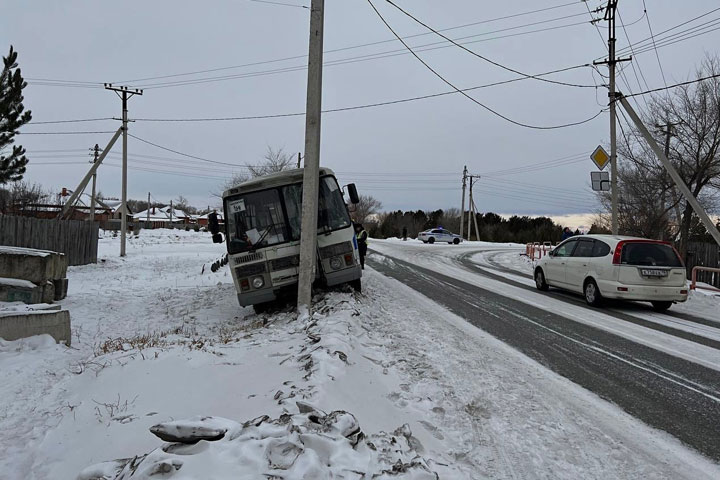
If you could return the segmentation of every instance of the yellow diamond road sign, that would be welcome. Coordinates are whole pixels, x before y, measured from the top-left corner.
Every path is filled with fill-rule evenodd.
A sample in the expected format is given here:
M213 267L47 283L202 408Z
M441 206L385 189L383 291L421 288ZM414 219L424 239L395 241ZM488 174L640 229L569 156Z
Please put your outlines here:
M604 169L610 161L610 157L600 144L591 155L590 157L595 164L600 170L604 170Z

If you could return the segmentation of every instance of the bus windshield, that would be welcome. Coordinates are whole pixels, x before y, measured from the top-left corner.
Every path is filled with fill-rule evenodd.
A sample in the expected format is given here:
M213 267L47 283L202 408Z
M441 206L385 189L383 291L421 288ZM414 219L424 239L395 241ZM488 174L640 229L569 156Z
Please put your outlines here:
M228 249L229 253L239 253L273 245L299 240L302 208L302 183L296 183L226 198ZM318 210L318 232L324 233L348 227L351 223L341 191L334 176L321 177Z

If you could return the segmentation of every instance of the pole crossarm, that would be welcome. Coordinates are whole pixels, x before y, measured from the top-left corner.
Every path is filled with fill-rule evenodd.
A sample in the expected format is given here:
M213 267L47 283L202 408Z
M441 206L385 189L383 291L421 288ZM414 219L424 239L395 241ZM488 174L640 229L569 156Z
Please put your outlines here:
M622 94L618 93L616 97L635 124L642 135L655 154L661 162L680 191L691 206L715 241L720 247L720 232L710 218L702 206L690 190L674 167L641 120L628 101Z
M61 212L58 214L57 219L63 219L70 210L86 187L88 183L108 153L123 131L123 127L120 127L113 136L103 151L98 158L96 162L94 162L89 170L78 186L65 204Z

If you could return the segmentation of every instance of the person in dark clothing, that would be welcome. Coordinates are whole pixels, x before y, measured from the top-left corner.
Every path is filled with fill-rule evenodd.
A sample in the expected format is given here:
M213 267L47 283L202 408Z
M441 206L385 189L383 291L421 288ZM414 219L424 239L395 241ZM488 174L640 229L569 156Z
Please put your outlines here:
M406 241L407 239L407 227L403 227L402 231L402 235L403 241Z
M565 227L562 234L561 241L563 241L575 235L573 233L569 227Z
M364 269L364 262L367 250L368 244L368 235L361 223L355 223L354 227L357 240L359 253L360 258L361 268Z

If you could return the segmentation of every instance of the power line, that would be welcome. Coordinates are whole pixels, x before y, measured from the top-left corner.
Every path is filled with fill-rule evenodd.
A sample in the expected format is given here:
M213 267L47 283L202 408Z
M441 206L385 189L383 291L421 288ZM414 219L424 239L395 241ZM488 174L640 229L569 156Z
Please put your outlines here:
M308 55L306 54L289 57L230 66L220 67L189 72L125 80L117 83L130 83L143 81L194 75L200 74L240 68L297 59L305 59ZM576 1L524 12L464 24L443 29L439 31L447 31L465 28L498 21L566 7L577 4L577 0ZM395 38L390 39L331 49L324 51L324 55L337 52L377 45L396 42ZM430 35L429 31L428 32L405 36L406 39Z
M682 26L686 25L720 10L720 7L714 9L702 14L685 21L656 34L654 37L656 38L664 34L672 31ZM677 33L665 38L669 38L673 36L679 35L707 24L712 22L715 20L711 20L704 23ZM644 43L648 43L651 44L654 39L653 36L644 39L636 43L636 48L641 45L645 47ZM625 53L627 50L627 48L623 48L617 53Z
M52 124L74 123L87 122L114 120L114 118L110 117L105 117L103 118L76 119L67 120L45 121L32 121L27 124L29 125Z
M217 82L303 71L308 67L304 64L273 69L219 76L190 79L171 82L164 82L139 85L145 89L165 88ZM325 67L343 65L389 58L406 55L410 53L403 49L396 49L387 51L328 61L324 63ZM578 22L504 35L463 42L464 45L542 32L583 25L588 22ZM101 84L74 84L63 81L49 81L39 82L28 79L33 85L87 88L103 88ZM255 62L237 66L216 68L209 71L217 71L278 62L305 57L303 56L294 56L274 60ZM453 45L443 41L425 44L416 47L416 51L430 51L452 47ZM184 74L178 74L153 77L148 77L145 79L159 79L193 75L207 71L200 71ZM387 42L383 41L360 45L356 47L347 47L331 51L338 51ZM485 32L481 34L459 37L455 40L484 36L494 32ZM495 31L496 32L509 30L523 27L528 25L523 25ZM421 34L404 37L409 38L415 36L432 34L429 32ZM138 79L123 83L130 83L142 80Z
M694 27L684 32L678 32L678 33L660 40L654 45L650 44L637 51L637 54L645 53L650 51L686 41L699 36L716 31L720 28L720 17L707 22L701 26Z
M433 33L454 45L475 56L491 64L503 69L522 76L540 81L566 86L585 88L595 88L591 85L583 85L575 84L536 77L507 66L479 54L456 42L420 20L390 0L385 1L417 23L429 30Z
M77 131L55 132L18 132L17 135L70 135L93 134L112 134L116 133L116 130L112 131Z
M300 65L278 68L276 69L219 76L175 81L140 85L145 89L161 88L208 83L241 78L250 78L305 70L308 66L304 63ZM407 49L396 49L387 51L328 61L324 62L324 67L328 67L362 62L407 55ZM586 22L580 22L539 29L518 33L463 42L464 45L517 36L586 24ZM448 48L454 46L444 41L439 41L416 46L415 51L430 51ZM472 38L488 35L493 32L485 32L480 34L460 37L454 40Z
M171 149L149 141L143 139L131 134L127 134L131 137L139 141L170 152L175 153L182 156L199 160L206 162L224 165L239 166L235 164L213 160L193 155L188 154L175 150Z
M274 5L281 6L293 7L307 9L309 10L309 7L304 5L300 5L281 2L272 1L268 0L248 0L248 1L257 3L261 3Z
M654 36L649 17L647 13L647 9L645 0L643 0L643 6L647 21L648 28L650 33L658 64L663 80L663 85L667 86L666 80L660 59L655 42Z
M370 5L380 19L413 56L435 75L445 83L459 93L491 113L513 124L527 128L545 130L562 128L586 123L598 117L602 112L602 110L595 115L587 119L577 122L562 125L550 126L538 126L526 124L513 120L506 116L481 103L466 93L456 87L454 84L447 80L415 53L409 46L395 31L387 22L374 5L371 0L367 0Z
M460 93L464 92L522 81L529 77L521 77L462 89L455 89L455 90L389 101L323 110L322 113L331 113L377 107L422 100ZM193 122L216 121L228 121L247 120L268 119L301 116L305 115L304 111L303 112L290 113L262 115L227 117L183 118L170 119L168 118L136 118L135 121L143 122ZM541 73L533 75L536 77L544 76L589 66L587 64L583 64Z
M703 81L720 77L720 73L700 78L694 80L677 83L669 86L663 87L658 88L636 93L624 95L626 98L643 95L660 91L668 90L670 89L701 82Z

